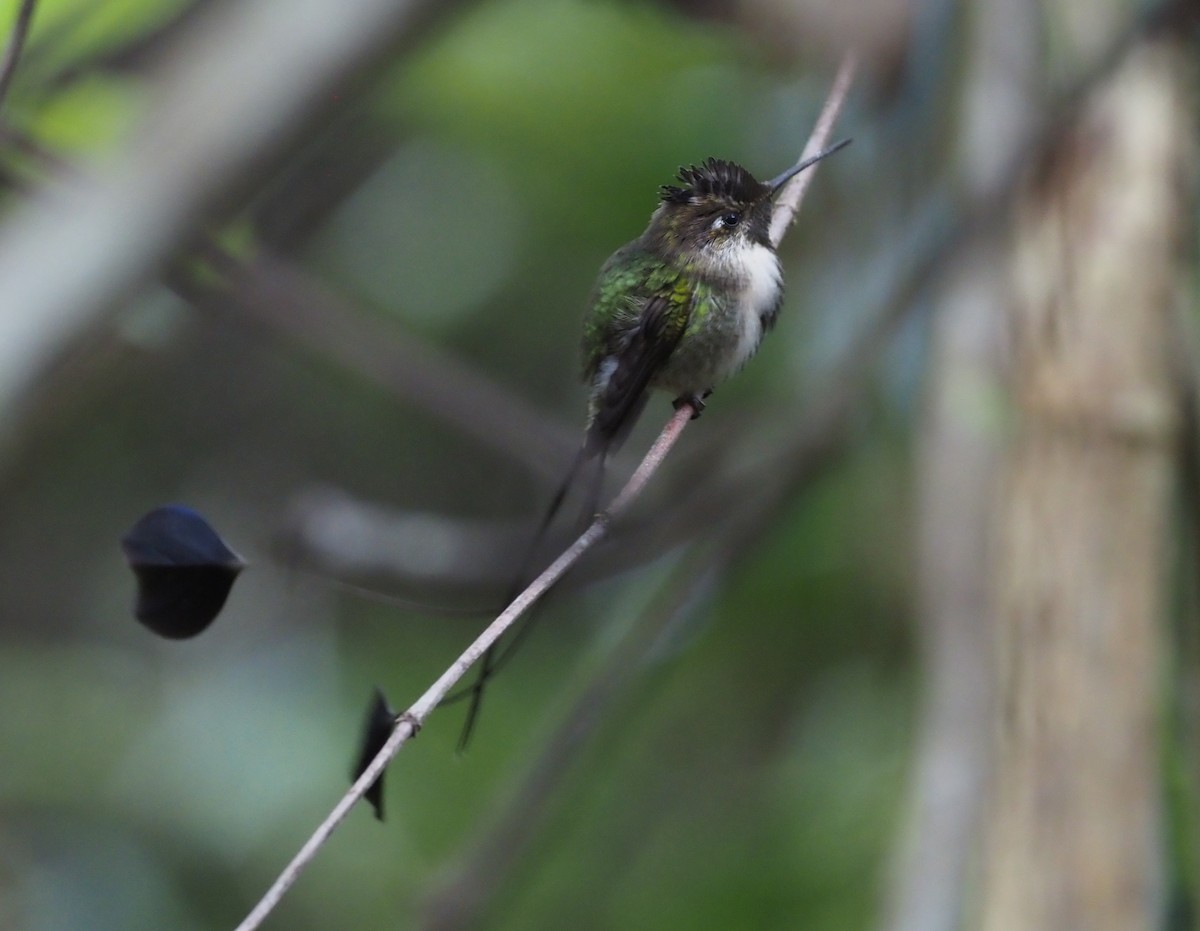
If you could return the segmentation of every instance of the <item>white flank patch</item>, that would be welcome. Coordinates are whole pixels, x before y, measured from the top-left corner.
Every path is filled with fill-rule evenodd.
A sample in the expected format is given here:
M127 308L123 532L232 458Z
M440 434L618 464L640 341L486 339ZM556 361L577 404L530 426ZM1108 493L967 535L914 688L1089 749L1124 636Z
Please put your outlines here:
M603 395L607 388L610 380L618 365L618 359L614 356L608 356L603 359L599 365L592 383L592 395L597 398Z

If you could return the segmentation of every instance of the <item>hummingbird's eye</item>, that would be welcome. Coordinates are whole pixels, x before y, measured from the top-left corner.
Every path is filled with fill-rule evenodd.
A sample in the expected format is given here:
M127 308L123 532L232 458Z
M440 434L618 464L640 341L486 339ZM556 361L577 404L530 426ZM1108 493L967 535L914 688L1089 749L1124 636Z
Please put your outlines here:
M714 227L727 229L735 227L740 221L741 217L739 213L733 212L721 215L714 224Z

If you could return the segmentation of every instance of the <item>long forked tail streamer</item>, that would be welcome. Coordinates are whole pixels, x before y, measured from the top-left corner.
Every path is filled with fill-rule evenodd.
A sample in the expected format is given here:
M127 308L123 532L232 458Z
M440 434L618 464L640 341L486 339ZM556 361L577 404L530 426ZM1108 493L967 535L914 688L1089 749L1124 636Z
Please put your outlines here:
M563 505L583 466L593 459L598 459L596 473L588 489L585 505L579 520L579 531L589 523L597 508L602 488L607 449L595 454L585 443L576 454L563 480L557 489L525 553L505 603L516 597L534 574L535 561L550 527ZM442 707L469 698L469 704L457 747L460 753L466 751L478 720L486 685L513 656L518 648L526 639L539 612L536 608L528 613L510 637L506 646L502 650L499 643L493 645L484 653L478 675L472 685L448 696L441 703Z

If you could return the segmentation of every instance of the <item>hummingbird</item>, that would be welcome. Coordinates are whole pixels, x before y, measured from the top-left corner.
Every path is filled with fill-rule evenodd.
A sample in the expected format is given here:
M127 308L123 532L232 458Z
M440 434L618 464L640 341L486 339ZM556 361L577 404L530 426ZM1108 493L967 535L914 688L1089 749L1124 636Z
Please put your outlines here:
M623 442L644 408L652 388L673 393L675 408L690 404L698 417L714 388L749 362L778 318L783 298L782 271L770 230L777 192L795 175L850 143L845 139L763 184L737 163L711 158L697 166L679 168L677 184L660 187L660 202L641 236L617 250L602 267L585 318L582 345L583 380L590 386L587 424L581 460L603 459Z
M715 387L742 368L757 351L763 338L778 320L783 298L782 270L770 230L777 194L792 177L849 144L848 138L799 163L768 182L760 182L742 165L716 158L678 169L677 183L660 187L658 204L642 234L613 253L600 270L584 318L581 348L582 378L590 390L584 440L542 521L518 578L518 593L540 542L584 465L596 464L583 518L590 519L598 504L606 460L627 437L648 402L652 390L667 391L677 409L688 404L697 418ZM459 747L467 745L487 681L528 628L528 621L501 657L494 645L485 655L476 682L458 696L472 699Z

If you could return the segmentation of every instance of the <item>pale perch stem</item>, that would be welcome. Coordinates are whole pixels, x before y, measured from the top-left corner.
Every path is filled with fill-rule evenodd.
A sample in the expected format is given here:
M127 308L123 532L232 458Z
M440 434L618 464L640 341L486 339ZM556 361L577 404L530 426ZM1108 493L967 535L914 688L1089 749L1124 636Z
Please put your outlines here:
M381 750L298 852L257 905L238 927L236 931L250 931L259 927L354 805L454 686L493 644L592 547L605 536L612 521L634 501L660 466L694 414L692 405L683 405L672 417L638 467L607 510L598 514L586 531L524 590L511 603L450 666L432 686L404 713L398 716L395 728Z
M857 68L857 56L849 51L843 58L832 87L807 143L798 160L797 165L815 156L826 148L834 125L840 113L853 82ZM771 241L777 248L793 221L816 170L815 166L808 170L802 171L786 183L776 200L769 233Z

